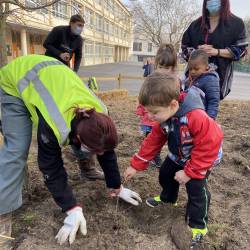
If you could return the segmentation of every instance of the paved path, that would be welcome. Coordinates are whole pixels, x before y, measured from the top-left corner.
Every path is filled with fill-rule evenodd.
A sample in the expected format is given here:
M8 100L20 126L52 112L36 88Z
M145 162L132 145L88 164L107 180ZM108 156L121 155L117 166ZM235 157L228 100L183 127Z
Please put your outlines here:
M228 95L227 99L233 99L246 100L250 100L250 74L242 73L238 72L234 72L234 77L233 81L232 90L230 94Z
M127 76L134 76L138 77L143 75L142 64L140 63L114 63L112 64L106 64L82 67L79 71L79 75L85 77L93 76L100 77L112 77L116 76L120 73ZM226 99L250 100L250 74L235 72L234 77L232 91ZM141 80L124 80L122 83L122 88L128 89L131 95L138 95L142 82ZM100 81L99 84L101 90L108 90L113 88L117 88L118 84L117 81L112 81L104 82Z

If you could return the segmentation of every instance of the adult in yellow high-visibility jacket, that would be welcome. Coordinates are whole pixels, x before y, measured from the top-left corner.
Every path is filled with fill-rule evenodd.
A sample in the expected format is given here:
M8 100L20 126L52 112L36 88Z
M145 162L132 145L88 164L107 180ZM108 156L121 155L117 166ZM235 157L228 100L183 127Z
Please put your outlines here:
M78 158L87 153L95 153L104 172L107 187L112 189L112 195L117 196L132 204L137 205L140 198L138 194L126 188L122 187L118 168L116 155L114 151L118 141L115 125L107 114L107 109L103 103L84 85L79 77L74 72L57 60L46 56L36 55L31 55L17 58L0 70L0 80L2 120L4 143L0 151L0 234L9 236L10 232L4 231L11 222L10 213L22 205L22 197L21 193L24 176L24 171L30 145L32 130L32 122L37 126L38 156L38 165L44 176L45 183L51 193L55 201L67 215L64 224L56 237L60 245L68 239L71 244L74 240L79 227L82 234L86 234L86 223L81 208L77 203L71 190L67 183L67 174L64 168L61 153L61 147L68 144L72 145Z

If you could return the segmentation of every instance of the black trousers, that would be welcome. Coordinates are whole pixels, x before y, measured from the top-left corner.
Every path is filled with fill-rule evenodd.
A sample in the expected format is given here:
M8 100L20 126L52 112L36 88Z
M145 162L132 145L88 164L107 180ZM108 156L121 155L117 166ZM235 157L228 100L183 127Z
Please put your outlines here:
M207 227L208 217L208 210L211 196L207 188L207 182L208 174L205 179L201 180L197 179L192 179L186 184L186 188L188 199L186 210L186 220L188 221L188 225L192 228L196 228L203 229ZM160 196L162 201L168 203L174 203L178 200L179 184L174 178L176 173L184 168L180 166L167 157L160 168L159 181L163 189Z

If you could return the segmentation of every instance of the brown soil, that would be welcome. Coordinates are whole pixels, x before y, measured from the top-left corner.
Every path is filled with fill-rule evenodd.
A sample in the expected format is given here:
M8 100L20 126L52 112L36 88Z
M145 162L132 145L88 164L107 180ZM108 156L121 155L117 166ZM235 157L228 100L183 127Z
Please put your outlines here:
M105 190L105 184L100 181L92 182L88 181L76 182L70 181L79 203L83 204L83 209L87 222L88 234L84 237L79 234L70 249L109 249L114 250L119 249L178 249L174 243L181 245L182 250L186 248L186 242L181 239L189 239L183 222L186 202L186 195L184 187L180 191L179 205L176 209L167 205L163 205L154 209L147 207L144 202L138 207L133 207L121 201L116 214L116 199L109 198ZM250 119L249 114L250 102L226 101L222 103L218 120L222 125L225 134L224 147L224 158L220 167L214 170L210 178L209 183L212 199L209 214L209 233L205 240L205 246L201 249L227 249L233 250L250 249L250 184ZM69 249L68 244L61 246L57 245L54 238L57 232L62 225L64 216L51 198L50 194L44 186L36 161L37 147L34 139L29 158L29 188L24 190L24 205L14 214L13 237L15 236L14 249L23 250L55 250ZM130 99L113 102L109 102L110 112L116 123L119 132L120 142L117 151L121 173L129 164L130 157L135 153L142 138L138 131L138 119L134 113L136 102L135 97ZM137 175L132 181L125 185L140 193L143 200L148 197L159 193L160 189L158 182L158 170L151 167L146 171ZM66 161L66 167L70 177L78 173L77 166L74 162ZM165 148L162 154L166 155Z

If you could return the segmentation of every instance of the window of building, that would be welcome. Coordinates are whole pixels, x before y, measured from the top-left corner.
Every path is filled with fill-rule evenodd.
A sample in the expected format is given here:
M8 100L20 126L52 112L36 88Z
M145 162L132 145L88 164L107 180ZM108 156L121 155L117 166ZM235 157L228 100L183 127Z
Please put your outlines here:
M144 56L138 55L138 62L143 62L144 58Z
M117 37L119 37L118 30L119 29L115 24L114 27L114 35Z
M117 37L120 38L121 38L121 31L120 27L117 27Z
M85 8L85 15L84 15L86 27L92 29L93 29L94 25L94 15L93 11L88 8Z
M120 6L117 5L117 9L115 10L118 11L114 13L117 15L118 21L122 21L123 17L123 11L120 7Z
M127 36L126 30L122 29L122 39L125 40L126 40Z
M12 29L11 33L12 37L12 43L16 45L15 46L20 49L21 49L21 41L20 32L18 31L13 31Z
M108 5L107 0L104 0L103 2L103 6L106 11L108 9Z
M109 0L109 12L113 14L114 12L114 0Z
M119 16L119 9L120 9L119 5L115 3L114 6L114 14L117 19Z
M100 5L102 5L102 1L100 0L95 0L95 4L96 3Z
M112 62L113 62L113 59L114 47L108 45L104 45L103 48L104 61L105 63Z
M104 8L108 11L112 13L114 12L114 0L105 0L103 1L104 3Z
M152 43L148 43L148 52L152 52Z
M84 56L87 57L93 57L94 52L93 47L93 43L88 41L86 43L85 41L84 48Z
M28 7L38 7L46 4L47 2L47 0L25 0L25 6ZM39 9L35 12L37 12L41 14L46 14L48 13L48 9L46 8L41 8L43 9Z
M128 34L126 30L125 31L124 39L127 40L128 40Z
M82 6L78 3L74 1L72 1L71 6L71 15L81 14L82 10Z
M101 57L102 53L102 47L100 43L96 43L95 48L95 53L96 57Z
M109 23L107 19L104 19L104 32L107 34L109 34Z
M96 27L97 31L98 31L102 32L103 30L103 20L102 16L101 16L98 14L96 14Z
M52 4L53 11L53 15L57 17L63 18L64 19L68 19L68 7L67 2L62 0L58 2L53 5Z
M142 51L142 43L140 42L134 42L133 45L133 51Z
M33 38L34 44L38 45L42 45L43 41L43 39L42 35L37 34L33 34Z
M110 22L109 29L109 34L113 36L114 34L114 25L111 23Z

